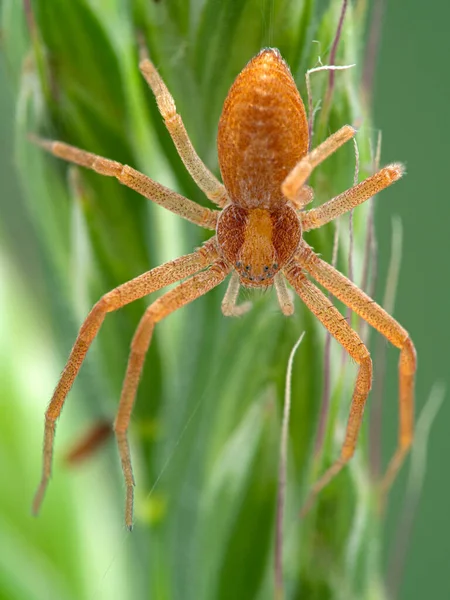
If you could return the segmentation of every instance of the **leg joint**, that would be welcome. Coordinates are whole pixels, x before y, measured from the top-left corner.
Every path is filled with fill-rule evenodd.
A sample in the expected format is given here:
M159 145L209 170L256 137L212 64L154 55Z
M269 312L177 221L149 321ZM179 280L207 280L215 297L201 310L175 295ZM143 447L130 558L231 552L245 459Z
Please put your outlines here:
M108 159L101 157L96 157L92 165L92 169L98 173L103 175L119 177L123 169L123 165L119 162Z
M116 289L109 292L102 297L94 306L91 312L106 313L111 312L117 309L120 305L120 292Z
M400 357L400 365L403 371L409 374L414 374L416 370L417 366L417 356L416 352L415 347L411 339L408 335L403 344Z

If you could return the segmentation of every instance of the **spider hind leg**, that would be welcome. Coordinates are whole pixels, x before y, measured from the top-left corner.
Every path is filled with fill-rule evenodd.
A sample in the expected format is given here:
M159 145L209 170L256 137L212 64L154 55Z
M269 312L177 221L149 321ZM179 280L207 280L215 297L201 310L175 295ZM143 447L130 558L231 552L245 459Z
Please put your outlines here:
M305 503L302 513L306 513L312 505L317 495L341 470L353 456L362 422L366 401L371 388L372 376L372 362L368 350L358 335L350 326L342 315L326 296L312 283L306 278L301 267L295 263L284 272L287 278L303 302L345 349L358 365L359 369L354 389L344 441L339 457L314 485Z

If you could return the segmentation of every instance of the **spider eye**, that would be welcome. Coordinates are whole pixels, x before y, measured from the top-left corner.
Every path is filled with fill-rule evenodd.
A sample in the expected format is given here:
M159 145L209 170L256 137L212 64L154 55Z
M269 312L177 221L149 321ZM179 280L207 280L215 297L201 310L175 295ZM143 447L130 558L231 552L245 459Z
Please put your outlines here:
M264 266L264 271L267 272L269 271L269 266Z
M251 267L250 265L246 265L245 268L246 271L250 271Z
M276 269L274 270L278 269L278 265L279 267L278 263L274 263L273 265L273 269Z
M241 268L242 264L242 263L241 261L237 261L235 266L238 268Z

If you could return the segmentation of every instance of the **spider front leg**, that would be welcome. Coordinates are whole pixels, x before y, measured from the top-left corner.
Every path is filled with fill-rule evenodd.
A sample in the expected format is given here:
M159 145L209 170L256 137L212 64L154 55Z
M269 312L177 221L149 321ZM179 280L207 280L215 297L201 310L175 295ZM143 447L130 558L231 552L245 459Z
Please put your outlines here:
M407 331L379 305L342 274L317 256L305 242L302 249L296 257L297 263L325 288L378 331L395 346L400 349L399 372L399 439L397 449L389 464L381 485L382 497L386 495L413 441L414 425L414 382L417 363L415 347Z
M140 63L139 68L155 96L158 108L163 118L181 159L192 177L199 187L211 201L221 207L225 206L228 199L226 189L205 165L196 152L190 140L180 115L176 111L175 101L150 59L146 56Z
M217 262L206 271L193 276L165 294L148 307L141 320L132 341L126 374L123 385L118 412L114 427L127 489L125 517L127 528L132 529L133 511L133 499L134 481L127 435L129 423L146 354L150 344L155 324L173 312L208 292L221 283L229 272L230 268L221 262Z
M362 422L365 405L371 387L372 377L372 363L369 352L357 333L350 326L341 314L321 291L305 277L302 268L294 263L285 270L286 277L304 303L321 322L331 334L346 350L359 366L357 378L351 403L350 414L347 425L344 443L339 457L314 485L307 499L302 512L305 514L311 506L317 494L337 475L354 454L358 436Z
M45 423L42 478L33 503L33 510L35 514L39 511L51 473L54 439L56 423L64 404L67 395L76 377L90 346L97 334L108 312L114 311L134 301L195 273L219 259L214 240L206 244L195 253L176 259L139 276L107 293L96 303L82 325L65 367L46 412Z
M52 154L67 161L95 171L103 175L116 177L121 183L174 213L204 228L215 230L218 212L205 208L158 183L136 170L119 162L102 157L62 142L45 139L30 135L32 141Z

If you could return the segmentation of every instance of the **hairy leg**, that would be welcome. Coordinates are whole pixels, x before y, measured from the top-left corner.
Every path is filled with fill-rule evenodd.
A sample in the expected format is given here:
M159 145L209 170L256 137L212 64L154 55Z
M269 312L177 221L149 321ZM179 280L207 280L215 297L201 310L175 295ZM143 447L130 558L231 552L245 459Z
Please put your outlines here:
M240 286L240 279L238 274L233 270L226 293L221 304L222 312L226 317L237 317L242 315L249 311L252 306L251 302L245 302L239 305L237 303Z
M313 188L307 185L303 185L293 200L291 199L292 204L296 210L300 211L311 202L313 201L314 197L314 192Z
M194 253L174 260L143 274L105 294L94 306L82 325L65 367L46 412L45 419L45 424L42 478L33 503L33 512L38 513L51 473L51 469L56 422L61 412L67 395L76 377L91 344L96 336L107 313L114 311L134 301L195 273L218 259L218 254L213 240Z
M292 201L295 204L302 189L308 178L314 169L316 167L356 134L356 130L349 125L345 125L335 133L331 135L323 142L300 160L287 176L282 185L282 191L285 197Z
M62 142L44 139L35 136L31 136L32 141L52 154L67 161L93 170L100 174L115 177L123 184L174 213L204 228L215 230L218 212L205 208L158 183L136 170L120 163L88 152Z
M225 206L228 199L226 189L211 172L199 157L190 140L180 115L176 111L176 106L174 100L161 77L149 58L145 56L139 66L143 75L155 96L159 111L164 119L167 128L177 149L178 153L190 174L199 187L211 201L221 207Z
M198 273L165 294L148 307L141 320L132 341L128 364L122 390L118 412L114 427L120 454L127 489L125 518L127 527L131 530L133 517L133 500L134 480L127 434L131 415L144 362L151 341L154 325L176 310L205 294L218 285L224 280L230 269L223 262L217 262L204 272Z
M320 206L307 211L301 214L302 226L303 231L307 231L318 228L333 220L364 202L402 177L404 170L404 166L400 163L395 163L385 167L373 175Z
M397 449L389 464L382 483L382 493L386 494L394 479L413 441L414 425L414 382L417 363L415 347L407 331L391 316L353 283L338 271L316 255L305 242L303 248L297 256L296 260L300 266L329 291L379 332L395 346L400 349L399 372L399 439Z
M352 329L341 314L320 290L306 278L301 267L292 263L285 271L286 277L302 300L311 311L357 363L359 368L351 404L350 413L347 425L344 443L339 457L314 485L307 499L303 509L304 513L309 509L318 493L334 478L354 454L358 436L362 422L365 405L371 387L372 377L372 363L369 352L357 333Z

